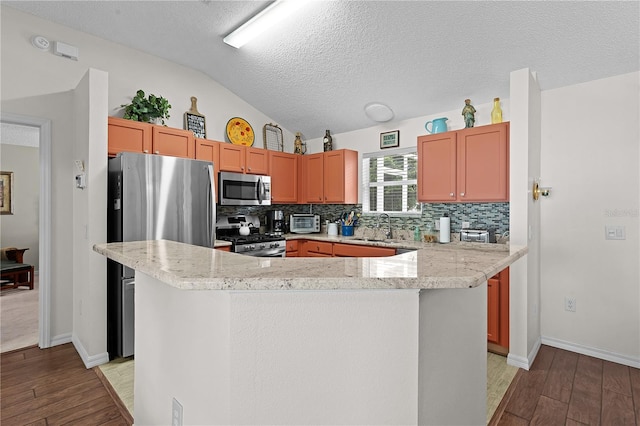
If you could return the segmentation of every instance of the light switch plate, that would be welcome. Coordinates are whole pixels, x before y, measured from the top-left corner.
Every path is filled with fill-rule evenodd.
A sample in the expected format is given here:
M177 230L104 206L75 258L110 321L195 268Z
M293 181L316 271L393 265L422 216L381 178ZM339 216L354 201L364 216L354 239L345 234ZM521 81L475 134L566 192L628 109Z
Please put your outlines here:
M619 226L605 225L605 240L626 240L626 231L624 226Z

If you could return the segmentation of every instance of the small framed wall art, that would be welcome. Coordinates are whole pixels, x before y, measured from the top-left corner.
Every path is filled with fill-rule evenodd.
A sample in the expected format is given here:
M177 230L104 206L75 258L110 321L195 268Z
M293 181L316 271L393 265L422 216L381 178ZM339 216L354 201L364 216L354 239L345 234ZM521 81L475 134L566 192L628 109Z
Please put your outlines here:
M13 194L13 172L6 172L2 171L0 174L0 214L4 215L9 214L13 214L13 204L12 200Z
M391 131L380 134L380 148L382 149L386 148L399 147L399 130L394 130L396 131Z
M197 109L197 97L191 97L191 107L189 111L184 113L184 125L186 130L191 130L196 138L206 139L206 126L205 119L204 115L200 114Z

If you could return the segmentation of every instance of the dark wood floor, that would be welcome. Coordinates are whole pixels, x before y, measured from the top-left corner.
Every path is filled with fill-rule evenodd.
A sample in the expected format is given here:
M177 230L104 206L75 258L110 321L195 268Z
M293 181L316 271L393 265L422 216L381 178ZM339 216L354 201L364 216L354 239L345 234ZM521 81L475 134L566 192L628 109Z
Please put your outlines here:
M110 393L110 386L103 383L95 370L86 368L72 344L66 344L43 350L33 347L0 354L0 387L1 407L0 422L2 426L25 425L44 425L49 426L62 424L69 425L132 425L131 417L119 406Z
M640 421L640 370L563 350L542 345L530 371L519 370L490 424L500 425L564 425L568 426L591 425L613 426L638 425ZM67 344L44 350L34 347L2 354L0 378L1 422L2 426L75 424L82 425L132 425L132 418L111 394L112 390L106 381L101 380L96 370L85 368L73 345Z
M622 365L575 353L543 345L529 371L519 370L491 422L500 426L515 425L564 425L568 426L589 425L615 426L634 425L640 424L640 370Z

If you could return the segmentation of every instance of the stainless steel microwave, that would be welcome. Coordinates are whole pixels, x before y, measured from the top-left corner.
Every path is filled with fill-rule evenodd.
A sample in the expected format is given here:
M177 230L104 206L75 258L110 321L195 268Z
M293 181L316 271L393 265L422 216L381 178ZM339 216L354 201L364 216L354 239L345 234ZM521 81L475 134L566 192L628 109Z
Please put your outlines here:
M219 172L219 192L218 197L220 205L271 205L271 176L245 174L229 172Z

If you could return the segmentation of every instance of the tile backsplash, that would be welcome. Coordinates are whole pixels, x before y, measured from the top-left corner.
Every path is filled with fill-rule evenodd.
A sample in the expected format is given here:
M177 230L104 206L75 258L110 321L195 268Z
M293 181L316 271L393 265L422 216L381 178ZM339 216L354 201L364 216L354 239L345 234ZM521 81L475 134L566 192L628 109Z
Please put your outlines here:
M470 228L480 228L495 229L497 234L502 234L509 230L509 202L499 203L423 203L421 217L391 216L392 229L413 230L417 225L425 232L427 224L432 224L447 212L451 219L451 232L459 232L462 227L462 222L470 222ZM357 214L362 212L361 204L349 205L327 205L323 204L313 205L287 205L257 206L218 206L217 215L249 214L256 215L260 218L261 224L266 224L266 215L268 210L282 210L288 220L289 215L295 213L311 213L320 215L322 224L326 220L338 220L343 212L355 211ZM378 214L373 213L361 216L359 226L374 227L377 222Z

